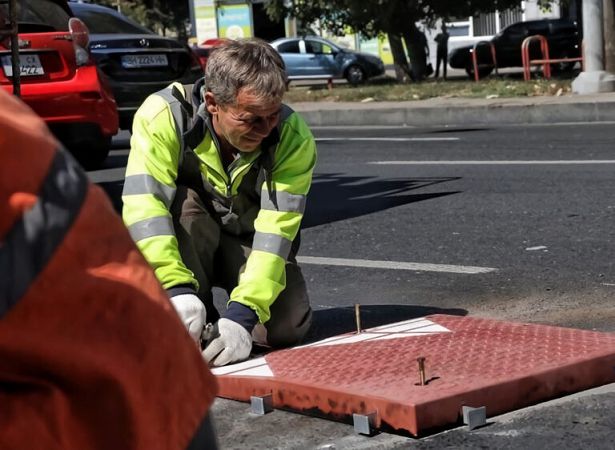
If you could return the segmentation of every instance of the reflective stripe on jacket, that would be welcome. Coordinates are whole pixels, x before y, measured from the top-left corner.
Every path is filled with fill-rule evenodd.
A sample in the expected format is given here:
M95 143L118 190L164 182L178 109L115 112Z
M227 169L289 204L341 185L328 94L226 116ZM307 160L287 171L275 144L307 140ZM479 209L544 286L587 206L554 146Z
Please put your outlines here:
M196 155L193 165L198 164L206 195L213 205L223 228L226 232L238 235L253 234L252 251L237 286L230 295L230 299L252 308L262 323L270 318L269 307L285 287L285 265L293 242L298 234L316 159L316 150L313 136L302 118L284 104L279 125L255 152L243 153L225 170L208 116L202 111L194 117L202 120L205 127L195 146L182 153L186 141L177 135L182 126L173 110L179 107L171 94L173 87L185 95L183 86L175 84L147 99L135 115L123 197L123 216L134 240L154 269L157 276L165 288L188 284L198 287L193 274L182 262L174 232L170 208L177 186L184 183L178 178L185 157ZM259 176L262 165L270 165L265 167L266 177Z
M206 447L202 439L216 445L210 429L207 433L207 413L216 391L216 384L151 269L138 250L102 190L88 182L87 177L70 155L62 151L41 120L17 99L0 90L0 295L0 449L157 449L180 450Z

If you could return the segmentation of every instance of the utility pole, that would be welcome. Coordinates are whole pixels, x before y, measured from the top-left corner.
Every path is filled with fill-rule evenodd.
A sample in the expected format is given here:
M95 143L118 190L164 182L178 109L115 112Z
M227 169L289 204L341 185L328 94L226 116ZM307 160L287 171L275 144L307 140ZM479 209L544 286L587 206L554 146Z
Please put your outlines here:
M21 97L20 64L18 31L17 16L17 5L16 0L8 0L8 18L6 18L2 15L0 15L0 41L2 41L8 37L10 43L11 55L11 61L13 93L16 97ZM4 22L8 19L8 23Z
M585 94L615 91L615 75L609 73L604 70L604 39L603 16L603 0L583 0L582 4L583 22L584 48L585 61L584 62L584 71L572 82L572 89L574 93L581 94Z
M615 0L603 0L604 23L605 57L605 70L611 73L615 73Z
M121 12L121 0L118 0L116 2L117 10L120 14Z

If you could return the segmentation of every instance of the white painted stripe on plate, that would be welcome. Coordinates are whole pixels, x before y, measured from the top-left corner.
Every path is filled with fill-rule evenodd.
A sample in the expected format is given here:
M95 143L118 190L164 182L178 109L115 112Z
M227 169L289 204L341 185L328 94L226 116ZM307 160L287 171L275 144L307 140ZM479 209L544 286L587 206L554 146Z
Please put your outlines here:
M318 142L321 141L364 141L373 142L371 141L380 142L407 142L416 141L420 142L437 141L457 141L461 139L458 137L328 137L324 138L318 138L314 139Z
M571 165L594 164L615 164L615 160L495 160L491 161L487 160L462 160L454 161L450 160L434 161L436 160L428 161L415 160L413 161L405 161L374 161L368 162L368 164L385 165Z
M221 367L215 367L210 369L214 375L222 375L231 374L236 375L244 371L248 371L251 372L261 370L265 373L269 372L268 376L272 376L271 372L264 357L257 358L238 363L225 366Z
M446 328L425 318L421 318L368 329L359 334L346 335L336 336L329 338L297 348L310 347L314 347L349 344L357 342L367 341L395 339L413 336L421 336L440 333L446 333L451 331Z
M367 329L359 334L350 334L340 335L328 338L309 344L292 348L295 349L336 345L344 345L368 340L373 341L425 336L426 335L442 333L450 333L450 330L434 322L423 317ZM222 367L212 368L211 370L213 374L218 376L223 375L265 377L273 377L274 375L264 356L254 359Z
M467 274L478 274L498 271L497 268L470 266L408 262L386 261L354 259L301 256L297 258L298 262L305 264L326 265L368 268L421 271L434 272L441 272Z

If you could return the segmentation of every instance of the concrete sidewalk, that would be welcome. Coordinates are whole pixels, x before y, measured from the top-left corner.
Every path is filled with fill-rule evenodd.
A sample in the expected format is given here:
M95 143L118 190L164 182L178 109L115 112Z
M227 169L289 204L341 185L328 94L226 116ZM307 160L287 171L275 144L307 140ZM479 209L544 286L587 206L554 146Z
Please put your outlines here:
M434 98L425 100L392 102L318 102L294 103L289 105L301 114L311 126L359 126L366 125L415 126L419 127L430 126L499 125L542 124L580 122L598 122L615 121L615 93L600 93L602 94L524 97L485 99L459 98Z

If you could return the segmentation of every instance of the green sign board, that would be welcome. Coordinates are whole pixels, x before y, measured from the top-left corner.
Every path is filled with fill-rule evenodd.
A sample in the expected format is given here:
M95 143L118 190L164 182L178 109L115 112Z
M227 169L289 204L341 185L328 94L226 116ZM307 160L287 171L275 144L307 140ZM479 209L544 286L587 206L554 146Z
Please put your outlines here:
M251 12L250 6L246 4L241 5L219 5L217 9L218 33L220 37L234 39L246 37L253 37L253 32Z

